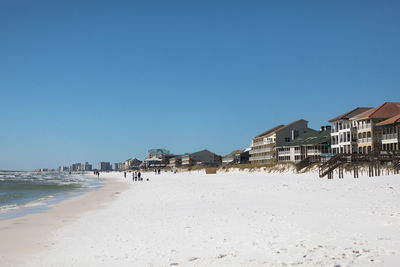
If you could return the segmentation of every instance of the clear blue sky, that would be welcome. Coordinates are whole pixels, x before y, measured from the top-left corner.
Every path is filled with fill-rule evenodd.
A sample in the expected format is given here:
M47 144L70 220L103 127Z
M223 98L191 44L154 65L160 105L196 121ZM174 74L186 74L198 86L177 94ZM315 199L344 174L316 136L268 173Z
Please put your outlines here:
M192 152L206 148L221 155L248 146L253 136L278 124L285 124L301 118L308 120L312 128L317 128L331 118L358 106L377 106L384 101L400 101L400 1L150 1L59 1L3 0L0 4L0 169L32 169L38 167L52 167L86 161L96 165L100 161L118 162L134 156L143 158L149 148L165 148L175 153Z

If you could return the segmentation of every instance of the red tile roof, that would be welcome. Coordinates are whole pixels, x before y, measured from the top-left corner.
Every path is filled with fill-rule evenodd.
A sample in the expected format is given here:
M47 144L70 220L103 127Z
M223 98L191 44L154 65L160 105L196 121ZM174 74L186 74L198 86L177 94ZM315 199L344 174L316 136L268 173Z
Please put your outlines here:
M377 126L381 126L391 124L400 123L400 113L397 115L392 117L377 124Z
M370 107L359 107L336 117L328 121L330 122L337 121L335 120L349 119L360 114L365 112L373 108Z
M385 102L379 106L359 115L355 116L354 119L376 118L384 118L386 119L395 116L400 113L400 102Z

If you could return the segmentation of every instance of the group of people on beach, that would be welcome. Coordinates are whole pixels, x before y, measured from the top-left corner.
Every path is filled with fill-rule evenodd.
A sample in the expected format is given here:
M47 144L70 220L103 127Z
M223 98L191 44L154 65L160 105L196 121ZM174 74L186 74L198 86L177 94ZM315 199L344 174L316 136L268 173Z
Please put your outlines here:
M161 174L161 169L154 169L154 173L157 174Z
M141 175L141 172L139 171L136 171L132 172L132 181L143 181L143 179ZM124 178L126 178L126 174L128 173L124 172Z

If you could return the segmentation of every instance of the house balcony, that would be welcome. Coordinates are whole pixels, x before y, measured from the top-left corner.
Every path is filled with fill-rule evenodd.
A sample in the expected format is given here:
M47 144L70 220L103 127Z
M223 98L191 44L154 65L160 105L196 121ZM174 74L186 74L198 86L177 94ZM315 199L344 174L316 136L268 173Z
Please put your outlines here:
M371 129L371 123L369 123L364 125L362 124L357 126L358 131L359 130L362 130Z
M263 148L261 149L253 149L249 151L249 154L254 154L258 153L271 152L273 151L273 148Z
M382 135L382 144L383 144L400 143L400 138L396 135L398 134L388 134L385 136L386 135Z
M249 160L251 161L260 160L269 160L273 158L274 157L266 155L264 156L251 156Z
M307 154L317 155L321 154L321 150L315 149L311 149L307 151Z
M290 155L290 151L278 151L278 155L281 156L283 156Z
M370 137L366 138L362 138L358 139L357 143L360 144L367 143L371 143L372 142L372 138Z
M253 143L253 147L256 146L264 145L265 144L264 141L261 141Z
M399 138L398 137L398 134L397 133L394 133L390 134L384 134L380 137L382 137L382 140L395 139Z

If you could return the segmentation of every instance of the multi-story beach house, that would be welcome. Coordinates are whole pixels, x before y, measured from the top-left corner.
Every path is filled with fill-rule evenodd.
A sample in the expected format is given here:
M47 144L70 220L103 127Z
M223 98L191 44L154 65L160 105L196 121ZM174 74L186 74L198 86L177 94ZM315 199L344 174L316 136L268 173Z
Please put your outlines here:
M320 131L310 130L291 141L276 148L278 161L294 162L296 163L308 157L312 159L318 160L322 155L330 153L331 131L331 126L322 126Z
M227 155L222 157L222 163L223 165L234 164L239 164L248 163L249 159L249 154L250 148L246 148L245 150L235 150L231 152L231 153Z
M371 109L370 107L359 107L354 109L329 120L331 124L331 149L333 154L344 153L357 153L357 129L351 118L367 111Z
M400 149L400 112L399 114L381 122L377 124L377 126L381 127L381 134L382 150L387 151L399 151Z
M382 143L383 129L387 127L378 126L378 124L384 121L394 117L400 114L400 102L385 102L379 106L362 113L352 118L353 124L357 129L357 139L358 153L363 154L367 154L373 151L378 151L382 150Z
M225 165L230 164L234 164L238 162L236 162L237 156L237 155L243 152L243 150L235 150L233 151L229 154L222 157L222 164Z
M182 166L201 165L217 165L221 164L221 156L217 155L213 153L208 150L204 150L190 154L186 154L182 156Z
M150 149L149 151L148 149L148 154L144 161L146 167L164 167L167 165L168 161L166 161L166 155L170 155L170 153L168 150L164 149Z
M272 161L276 161L277 157L275 148L283 145L290 142L300 135L305 133L309 131L308 125L308 121L301 119L286 125L279 125L264 132L256 136L252 139L251 148L249 152L250 156L249 161L253 164L263 164L268 163Z
M177 167L181 165L182 161L182 157L181 155L177 155L179 156L172 157L169 159L169 163L168 166L171 167Z
M140 160L136 158L131 158L129 159L125 161L124 161L122 169L136 169L140 168L140 166L143 162Z

